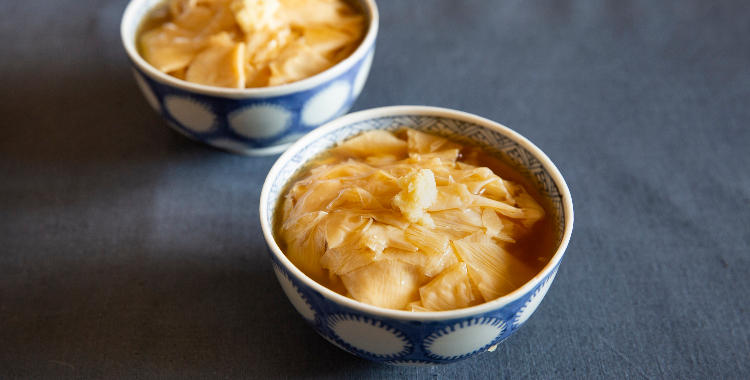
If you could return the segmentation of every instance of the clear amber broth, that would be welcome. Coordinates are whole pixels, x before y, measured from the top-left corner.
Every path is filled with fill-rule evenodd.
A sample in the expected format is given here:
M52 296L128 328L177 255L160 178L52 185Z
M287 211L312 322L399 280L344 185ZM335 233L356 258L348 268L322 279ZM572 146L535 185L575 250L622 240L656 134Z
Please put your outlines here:
M534 274L538 273L549 261L555 253L559 245L556 220L558 216L549 198L544 196L532 179L525 175L513 164L486 152L482 149L474 145L463 143L458 161L473 165L486 167L502 178L522 185L531 196L544 208L545 216L533 225L529 233L515 243L506 245L505 248L513 255L534 269ZM311 169L334 158L330 149L321 153L311 160L294 175L287 183L278 200L273 220L274 238L282 251L286 252L286 244L280 237L280 230L282 222L281 210L284 197L294 183L308 175ZM346 294L340 283L321 284L341 294ZM404 131L394 133L400 138L406 139ZM526 278L524 283L532 278Z

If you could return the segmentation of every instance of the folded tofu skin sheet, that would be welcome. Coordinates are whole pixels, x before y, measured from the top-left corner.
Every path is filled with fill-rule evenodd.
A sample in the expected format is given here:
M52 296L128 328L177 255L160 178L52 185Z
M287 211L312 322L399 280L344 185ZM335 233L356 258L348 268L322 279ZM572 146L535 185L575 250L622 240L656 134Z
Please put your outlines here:
M294 82L317 74L333 66L351 54L362 40L366 26L366 18L356 6L346 0L169 0L154 9L141 26L138 38L139 52L147 62L162 72L187 81L205 85L240 89L273 86Z
M521 176L515 172L513 181L504 178L483 164L493 161L476 148L464 146L440 137L405 128L395 133L377 130L365 132L342 143L322 155L293 179L281 200L275 228L278 241L290 261L314 280L339 293L365 303L385 308L414 311L437 311L464 308L490 301L513 291L532 278L555 252L555 235L550 216L537 192L527 190L530 184L517 181Z

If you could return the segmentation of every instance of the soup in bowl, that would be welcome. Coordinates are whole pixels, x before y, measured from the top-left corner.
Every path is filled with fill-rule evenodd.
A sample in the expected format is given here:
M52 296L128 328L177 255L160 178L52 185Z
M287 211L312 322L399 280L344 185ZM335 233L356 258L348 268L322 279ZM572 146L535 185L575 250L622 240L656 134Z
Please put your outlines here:
M312 11L306 8L310 2L295 0L256 1L246 0L210 0L194 1L172 0L131 0L124 13L121 24L121 39L132 64L135 80L150 106L164 118L169 126L190 138L235 153L256 155L278 153L307 132L347 112L364 87L374 54L379 18L374 0L319 0L321 4L332 4L329 12L317 6Z
M366 359L393 364L437 364L460 360L491 349L519 328L536 309L553 281L571 235L573 223L572 201L564 179L549 158L528 140L508 128L486 119L457 111L431 107L403 106L374 109L344 116L306 135L281 156L269 173L261 193L260 206L261 224L276 275L291 304L321 336L344 350ZM421 267L414 258L436 253L444 253L447 259ZM498 184L506 183L512 198L498 194ZM354 209L366 214L347 219L339 216ZM359 156L361 148L381 154ZM465 213L460 224L453 224L458 212ZM330 180L325 191L311 190ZM303 215L309 215L295 228L293 222ZM520 235L510 235L516 229L525 231ZM378 240L371 237L387 235L391 237ZM462 178L471 180L469 185L461 183ZM361 176L354 169L367 171ZM331 189L335 195L323 195ZM340 183L348 178L355 182Z

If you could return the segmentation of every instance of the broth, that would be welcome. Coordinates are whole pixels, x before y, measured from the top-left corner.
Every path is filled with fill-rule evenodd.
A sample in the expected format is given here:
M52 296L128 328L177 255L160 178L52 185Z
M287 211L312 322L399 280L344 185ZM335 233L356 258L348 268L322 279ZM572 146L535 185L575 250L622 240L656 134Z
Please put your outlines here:
M522 237L511 244L504 244L503 248L511 255L528 267L531 271L520 271L518 276L514 280L516 284L522 284L528 281L544 267L555 253L558 245L558 233L555 221L558 216L550 201L542 195L538 188L530 178L523 174L512 164L486 153L481 149L473 145L463 144L459 148L456 162L475 166L488 168L496 175L521 186L544 211L544 217L538 220L528 229ZM282 193L287 196L298 182L308 177L312 171L321 166L343 161L351 157L350 153L342 155L336 147L321 153L302 168L290 179ZM274 235L279 247L287 254L289 246L284 237L282 226L284 219L284 205L286 197L282 196L278 201L273 221ZM339 277L331 274L327 276L315 276L305 272L318 282L327 287L341 294L354 298ZM407 129L398 131L393 135L406 141ZM421 287L432 278L422 279ZM477 284L472 277L472 283L475 288ZM412 307L413 312L421 309ZM461 307L472 306L468 304Z
M549 199L543 196L538 188L529 177L523 174L511 164L494 156L488 154L478 147L467 145L464 151L465 162L479 166L487 167L501 177L522 185L539 204L544 208L546 216L534 224L529 234L507 248L512 254L534 268L536 272L540 271L549 261L556 252L559 244L556 223L557 214Z

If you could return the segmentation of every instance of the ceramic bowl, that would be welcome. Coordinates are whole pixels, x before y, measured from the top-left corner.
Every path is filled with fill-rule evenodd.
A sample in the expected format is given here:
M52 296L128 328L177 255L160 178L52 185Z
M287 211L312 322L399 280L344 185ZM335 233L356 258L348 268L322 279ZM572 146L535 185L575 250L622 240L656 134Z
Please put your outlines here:
M296 310L325 339L344 350L360 357L379 362L410 365L449 363L492 349L524 324L541 302L555 277L571 235L573 224L573 208L570 193L562 175L546 155L528 140L512 130L492 121L462 112L438 108L413 106L398 106L374 109L350 114L331 122L308 134L288 149L277 161L268 174L260 198L260 222L268 246L273 268L283 290ZM447 137L457 141L473 143L513 164L533 181L553 205L552 216L556 219L558 247L548 264L526 284L508 295L474 307L442 312L414 312L391 310L364 304L336 293L310 279L290 262L275 242L272 227L278 200L290 178L312 158L339 142L364 131L376 129L395 130L404 126Z
M364 38L359 47L347 58L324 72L297 82L272 87L245 89L233 89L202 85L181 80L156 70L139 55L136 48L136 36L141 21L154 7L160 5L165 0L132 0L125 10L121 24L121 36L124 47L131 61L136 81L147 101L167 122L169 126L188 137L215 147L242 154L271 154L281 152L294 141L310 130L347 112L361 91L366 81L373 57L379 21L378 12L374 0L358 0L370 22Z

